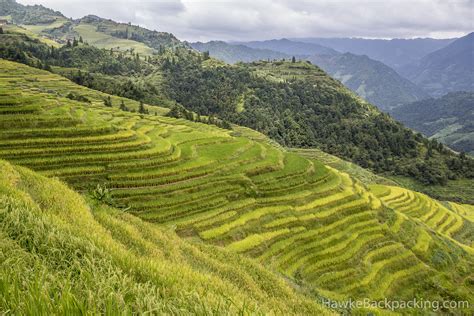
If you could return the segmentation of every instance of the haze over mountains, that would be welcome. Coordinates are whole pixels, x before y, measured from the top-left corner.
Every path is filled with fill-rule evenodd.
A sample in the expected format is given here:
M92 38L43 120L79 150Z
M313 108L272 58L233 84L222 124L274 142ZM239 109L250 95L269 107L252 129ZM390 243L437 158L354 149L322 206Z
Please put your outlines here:
M465 91L474 91L474 32L458 39L411 39L377 40L342 38L319 38L287 39L252 42L229 43L219 42L191 44L196 50L209 51L210 55L230 63L245 61L289 58L306 59L318 66L363 98L387 112L395 111L400 106L407 110L409 106L416 107L416 102L433 97L438 98L450 92ZM471 138L472 127L464 126L464 142L458 142L454 149L470 152L471 148L465 138ZM439 133L427 134L448 144L453 144L453 138L441 137ZM421 132L425 132L422 120L418 129L416 120L411 120L409 126ZM470 98L463 102L474 107ZM467 94L458 94L458 101ZM407 112L411 113L416 112L416 108ZM277 53L284 54L279 57Z

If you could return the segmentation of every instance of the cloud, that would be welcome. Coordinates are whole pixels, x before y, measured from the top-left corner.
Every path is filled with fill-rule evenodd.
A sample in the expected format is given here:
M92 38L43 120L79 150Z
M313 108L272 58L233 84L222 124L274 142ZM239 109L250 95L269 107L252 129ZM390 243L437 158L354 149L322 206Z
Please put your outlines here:
M172 32L181 39L206 41L211 39L234 40L251 40L290 37L362 37L379 38L448 37L461 36L473 30L473 20L474 0L315 0L311 1L293 0L157 0L140 1L136 0L67 0L19 0L24 4L40 4L62 12L67 16L77 18L88 14L92 14L125 22L130 22L161 31Z

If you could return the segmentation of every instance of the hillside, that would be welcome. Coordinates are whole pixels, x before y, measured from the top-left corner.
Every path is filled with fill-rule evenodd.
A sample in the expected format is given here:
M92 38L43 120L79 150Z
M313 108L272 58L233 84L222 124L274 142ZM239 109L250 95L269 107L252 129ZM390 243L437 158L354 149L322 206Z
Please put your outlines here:
M462 152L470 153L474 155L474 92L453 92L437 99L429 99L405 105L395 109L391 114L399 121L431 138L437 139L446 144L455 150Z
M358 98L341 84L328 76L321 69L306 62L257 62L235 66L207 67L197 58L183 52L176 64L166 63L164 69L166 91L170 97L192 110L203 115L213 114L228 121L255 129L287 147L317 147L324 151L354 162L365 168L369 168L379 173L385 172L404 175L418 179L426 184L447 183L442 178L453 172L453 177L472 177L473 166L470 159L459 165L466 169L464 173L457 173L449 161L458 158L438 144L429 142L420 135L416 135L386 115L381 113L373 106ZM429 146L430 156L425 156Z
M210 56L229 63L258 61L263 60L278 60L285 59L290 60L294 56L298 59L306 59L321 68L333 77L339 80L347 87L383 111L387 111L396 106L428 98L429 96L414 84L397 74L394 70L380 62L371 59L366 56L361 56L348 53L342 54L334 52L330 54L319 54L308 56L300 56L291 50L291 46L288 47L288 54L281 53L266 49L251 48L244 45L234 45L223 42L214 42L204 43L191 43L192 47L202 52L209 52Z
M308 58L312 63L317 65L333 77L339 80L346 86L366 100L375 105L381 110L386 111L404 104L422 100L430 97L419 88L408 80L397 74L394 70L382 63L371 59L366 56L356 55L349 53L335 55L313 55Z
M393 39L389 40L379 39L349 38L295 38L294 41L317 44L331 48L342 53L350 53L358 55L365 55L372 59L379 61L385 64L399 72L405 66L417 62L426 55L431 53L448 45L456 39L438 39L426 38L404 39Z
M275 39L273 40L261 41L241 42L237 42L234 44L240 44L251 48L260 49L266 49L274 51L283 53L291 56L293 55L308 56L316 54L331 54L338 53L332 49L318 44L298 42L291 41L287 39Z
M270 60L291 59L293 56L267 49L258 49L252 48L242 45L233 45L220 41L213 41L205 43L198 42L190 44L193 48L201 52L209 52L210 56L228 63L233 64L237 62L249 62L261 60Z
M440 97L450 92L463 91L474 91L474 32L456 40L445 47L429 54L424 57L418 62L408 66L401 70L401 73L413 82L422 88L434 97Z
M154 31L130 24L121 23L91 15L75 20L69 19L65 17L59 12L54 11L41 6L25 6L15 2L14 0L2 0L0 3L0 16L9 16L12 22L22 27L28 35L32 33L40 37L51 39L64 44L69 40L78 39L81 37L87 40L90 44L100 48L111 49L119 51L131 51L144 55L151 55L164 47L168 47L185 46L175 36L170 33Z
M62 13L53 10L45 7L41 5L25 6L18 3L14 0L0 0L0 16L6 17L10 22L17 24L26 24L30 25L39 24L52 24L57 21L66 19Z
M217 247L208 246L179 238L173 231L150 224L122 211L86 200L59 181L46 178L24 168L14 166L4 161L0 161L0 284L0 312L16 314L125 314L150 312L164 314L251 314L255 313L316 314L328 315L332 313L309 298L297 293L278 276L254 261Z
M291 147L316 147L376 171L408 176L428 184L446 184L446 180L461 177L472 177L473 164L471 160L458 164L452 162L460 159L435 142L430 142L411 132L354 95L337 81L332 79L320 69L306 62L264 62L229 66L184 47L172 49L167 48L152 57L141 58L132 52L110 52L87 44L77 43L56 49L13 33L2 34L6 41L0 47L0 56L59 73L82 85L144 102L171 107L177 102L202 116L216 116L222 120L256 129L283 145ZM431 147L430 159L425 159L426 147ZM274 99L275 91L279 91L280 96Z
M43 175L57 177L101 202L122 209L118 211L105 206L92 206L92 213L82 199L54 180L48 180L23 169L2 163L1 184L8 206L2 218L2 236L9 261L2 268L2 277L22 291L8 291L11 298L2 301L2 308L21 308L32 288L39 275L25 273L29 263L50 279L50 293L61 291L60 305L36 299L30 308L46 305L45 310L57 308L100 310L107 308L108 286L116 288L114 297L124 302L121 308L156 309L212 312L245 310L266 313L275 310L284 314L319 314L323 308L292 290L279 278L252 260L243 259L231 253L241 253L282 274L313 299L381 298L406 299L422 292L424 299L472 301L472 274L474 262L472 243L473 226L470 207L454 203L444 204L410 191L394 187L376 187L369 190L358 180L320 163L280 149L261 134L235 125L232 131L185 120L118 110L122 100L128 109L137 110L138 102L111 96L112 107L104 105L106 95L74 84L59 76L12 62L1 61L0 158L32 169ZM63 277L73 271L85 269L64 288ZM405 206L410 205L426 205L410 213ZM179 236L193 238L177 239L166 227L173 227ZM63 257L76 265L57 266ZM227 250L192 242L198 240ZM159 296L145 295L154 292L164 293ZM157 224L150 226L137 218ZM21 264L7 264L17 259ZM91 298L88 293L101 293Z

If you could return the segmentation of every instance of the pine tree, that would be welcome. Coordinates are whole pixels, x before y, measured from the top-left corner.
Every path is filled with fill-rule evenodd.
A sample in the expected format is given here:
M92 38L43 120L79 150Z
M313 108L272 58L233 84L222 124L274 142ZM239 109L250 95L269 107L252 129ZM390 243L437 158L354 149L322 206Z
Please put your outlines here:
M78 42L76 38L74 37L72 46L75 47L79 46L78 45Z
M70 39L68 39L67 42L66 47L71 48L69 47L73 47L72 46Z
M79 39L79 43L84 43L83 40L82 36L80 36Z
M104 101L104 105L108 107L112 107L112 101L110 96L107 96L106 100L105 98Z
M4 34L4 31L2 27L0 27L0 34Z
M125 106L127 105L125 105L123 100L121 100L120 109L120 110L125 111L129 111L128 107Z
M292 63L296 63L296 59L295 56L293 56L291 61Z
M141 114L148 114L148 111L144 106L143 102L140 101L140 103L138 111Z

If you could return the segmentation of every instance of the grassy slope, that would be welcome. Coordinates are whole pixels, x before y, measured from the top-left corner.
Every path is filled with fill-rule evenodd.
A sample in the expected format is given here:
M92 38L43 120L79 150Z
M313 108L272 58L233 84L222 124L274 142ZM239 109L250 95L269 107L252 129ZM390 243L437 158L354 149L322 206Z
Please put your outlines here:
M0 263L0 312L15 314L48 314L93 313L122 314L147 312L170 314L207 314L238 313L329 314L322 307L304 296L297 294L280 278L253 261L214 247L188 242L177 237L174 232L146 223L133 216L108 207L88 204L82 197L57 180L50 180L24 168L16 167L0 160Z
M0 157L31 168L45 175L58 177L80 190L96 182L112 187L113 203L131 206L130 212L147 221L175 227L180 236L187 236L254 257L295 281L315 295L338 299L371 297L410 298L421 293L425 299L464 299L472 301L473 255L472 243L473 229L470 217L450 207L440 208L437 202L425 197L433 207L425 207L415 215L398 215L406 209L396 209L405 201L419 205L412 192L406 191L400 205L383 199L386 189L377 187L371 192L360 182L317 161L311 161L276 147L260 134L244 128L237 128L232 132L205 125L153 115L142 116L117 110L118 99L113 97L114 108L103 107L103 94L76 85L58 76L11 62L1 61L0 94L1 110ZM76 102L63 98L70 91L87 96L91 103ZM135 244L133 230L125 230L129 236L123 242ZM125 100L128 107L138 107L136 102ZM431 219L427 214L438 214Z
M18 26L13 24L9 24L9 25L4 26L4 30L7 31L13 32L22 33L32 38L40 40L43 43L50 46L58 47L62 46L59 43L44 36L40 35L40 34L35 32L28 27L28 28L24 26Z
M148 56L153 53L153 49L149 47L144 44L133 40L117 38L102 32L98 32L95 27L96 26L84 23L79 24L72 29L81 36L90 44L100 48L110 49L125 50L133 49L137 53L143 56L145 55Z

